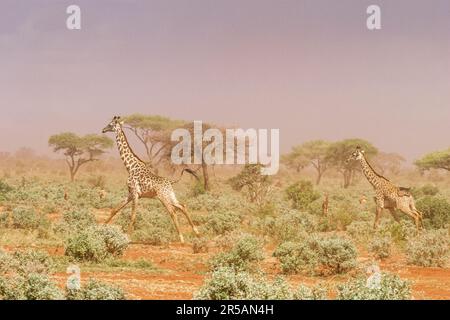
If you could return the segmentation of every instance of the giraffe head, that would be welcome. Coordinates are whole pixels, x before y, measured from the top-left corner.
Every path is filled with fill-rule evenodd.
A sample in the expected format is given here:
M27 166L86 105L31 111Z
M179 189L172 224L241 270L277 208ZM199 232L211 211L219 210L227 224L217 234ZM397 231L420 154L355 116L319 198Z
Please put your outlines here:
M102 133L110 132L114 132L118 129L120 129L123 123L123 122L119 116L114 116L114 117L110 123L102 130Z
M361 160L364 156L364 150L363 150L358 146L357 145L356 149L350 156L347 160L346 162L355 161L355 160L357 161Z

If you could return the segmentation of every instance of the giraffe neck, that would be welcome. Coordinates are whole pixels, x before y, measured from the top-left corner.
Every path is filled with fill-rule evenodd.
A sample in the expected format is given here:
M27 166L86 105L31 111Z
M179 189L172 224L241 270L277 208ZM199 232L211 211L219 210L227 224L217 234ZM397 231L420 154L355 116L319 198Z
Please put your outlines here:
M120 127L116 129L116 141L121 158L128 172L129 172L138 165L140 164L144 164L144 162L138 158L131 148L124 133L122 128Z
M363 172L370 184L375 188L377 188L384 179L377 174L367 161L364 156L360 159L361 166Z

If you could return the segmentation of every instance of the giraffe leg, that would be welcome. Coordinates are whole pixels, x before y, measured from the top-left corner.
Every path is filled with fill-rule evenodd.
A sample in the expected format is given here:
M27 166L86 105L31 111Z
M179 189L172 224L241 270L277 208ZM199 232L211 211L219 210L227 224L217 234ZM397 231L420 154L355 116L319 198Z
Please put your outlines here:
M110 217L106 220L105 224L109 224L115 215L127 205L132 201L132 197L128 196L122 203L111 211Z
M130 223L128 229L128 234L131 235L133 231L135 219L136 217L136 212L137 202L138 202L137 198L134 198L132 201L132 210L130 219Z
M399 200L402 200L398 202L398 209L402 211L404 213L408 215L414 220L417 230L421 230L419 229L423 226L422 223L422 214L416 209L415 208L412 198L407 198L405 199L404 197Z
M400 223L400 219L397 213L394 208L389 208L389 210L391 214L395 220L396 222Z
M414 200L411 196L410 204L409 206L412 211L416 214L419 220L419 224L421 229L423 229L424 228L423 223L423 213L418 210L417 209L415 206Z
M377 229L383 208L377 205L376 210L375 219L373 228L376 229Z
M384 197L377 197L379 196L375 197L376 209L374 224L373 228L376 230L379 224L379 221L381 217L382 211L384 207Z
M160 199L161 203L162 202L166 209L169 213L173 221L175 226L181 243L184 243L184 238L180 230L178 219L175 212L174 207L169 201Z
M198 236L200 235L200 234L197 228L194 224L189 214L186 209L186 206L178 203L174 204L173 203L174 207L175 207L181 211L184 214L192 228L194 233Z

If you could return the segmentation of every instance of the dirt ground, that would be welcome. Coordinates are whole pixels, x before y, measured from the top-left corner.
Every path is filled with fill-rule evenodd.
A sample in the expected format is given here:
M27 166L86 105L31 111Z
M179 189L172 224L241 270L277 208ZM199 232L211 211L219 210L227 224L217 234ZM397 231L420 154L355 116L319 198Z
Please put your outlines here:
M82 272L82 279L86 280L90 277L122 286L126 290L129 299L192 299L194 293L199 289L207 275L207 260L214 253L193 253L192 248L189 244L172 244L164 247L136 244L132 244L126 252L123 259L130 261L144 259L152 262L157 269L153 271L145 271L131 272L127 271L111 272ZM450 299L450 268L427 268L407 266L402 257L395 255L391 258L387 259L380 264L382 270L396 273L403 278L412 281L413 299ZM343 277L328 277L320 278L295 275L286 277L292 285L307 284L313 284L321 281L332 285L347 280ZM275 276L279 271L276 259L270 256L271 251L267 249L265 259L262 264L264 270L270 276ZM67 276L64 272L54 275L58 282L65 283ZM369 259L362 257L361 262Z

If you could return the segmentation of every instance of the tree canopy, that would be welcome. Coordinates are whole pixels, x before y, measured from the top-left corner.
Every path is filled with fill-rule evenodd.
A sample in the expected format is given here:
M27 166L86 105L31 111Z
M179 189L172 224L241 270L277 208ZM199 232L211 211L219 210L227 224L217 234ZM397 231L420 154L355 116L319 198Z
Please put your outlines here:
M365 152L365 156L369 158L377 154L378 150L369 142L365 140L361 139L348 139L339 141L332 144L328 149L327 160L330 165L332 165L339 171L343 174L344 182L344 188L347 188L351 182L355 172L360 169L359 163L354 161L347 161L351 153L355 151L356 147L361 147Z
M290 153L284 158L285 162L288 166L292 167L299 171L304 167L309 165L313 166L317 173L316 184L319 184L324 173L328 167L328 150L333 143L321 140L313 140L300 145L293 148L291 153Z
M154 115L133 114L128 116L124 117L124 128L125 128L133 132L138 139L144 146L149 162L149 166L154 169L164 160L168 158L168 153L170 156L170 148L171 144L170 137L172 130L185 126L185 121L179 120L174 120L164 116Z
M66 161L69 168L71 180L73 181L77 172L82 165L89 162L97 160L99 156L106 152L106 150L113 146L113 141L109 138L105 136L93 134L89 134L84 136L78 136L76 133L69 132L53 135L49 139L49 146L53 147L53 151L56 152L63 151L63 153L66 157Z
M427 154L422 158L416 161L415 160L415 165L419 167L422 170L439 169L443 169L449 171L450 171L450 148L442 151L438 151Z

